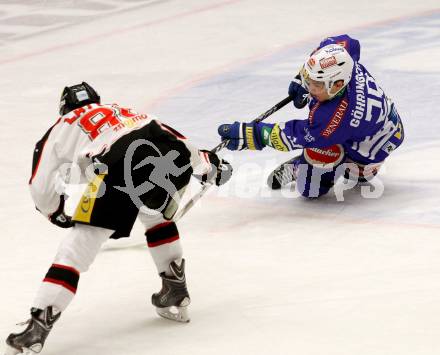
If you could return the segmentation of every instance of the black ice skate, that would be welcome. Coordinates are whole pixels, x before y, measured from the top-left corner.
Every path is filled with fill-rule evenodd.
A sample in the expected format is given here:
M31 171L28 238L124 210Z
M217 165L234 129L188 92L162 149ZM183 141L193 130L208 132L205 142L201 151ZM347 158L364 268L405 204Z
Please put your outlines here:
M174 261L170 263L169 268L173 276L169 276L162 272L160 276L162 279L162 287L161 291L152 295L152 303L156 308L157 313L161 316L168 319L180 322L189 322L190 320L188 315L187 308L190 303L190 299L186 285L185 272L185 261L183 258L180 266Z
M299 161L300 156L297 156L285 162L279 166L268 176L267 183L270 188L274 190L280 189L290 183L295 182L296 178L296 172Z
M46 339L54 324L59 318L61 314L60 312L55 315L53 313L53 308L50 306L43 310L32 308L31 311L31 319L18 325L27 325L26 329L20 333L13 333L9 335L6 341L7 347L5 355L30 354L40 353L44 345Z

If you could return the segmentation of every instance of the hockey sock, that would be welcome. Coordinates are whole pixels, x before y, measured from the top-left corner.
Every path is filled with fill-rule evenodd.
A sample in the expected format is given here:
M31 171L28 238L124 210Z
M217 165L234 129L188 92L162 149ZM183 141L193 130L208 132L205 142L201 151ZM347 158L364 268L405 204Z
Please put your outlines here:
M80 275L76 269L65 265L53 264L49 269L38 291L33 304L33 308L44 309L51 305L62 311L67 308L67 307L73 298L76 292Z
M182 249L179 234L176 226L174 222L164 222L153 227L147 230L145 234L147 239L147 242L150 252L155 263L159 274L163 272L167 275L171 276L171 273L169 269L169 265L172 261L176 261L180 265L182 257Z

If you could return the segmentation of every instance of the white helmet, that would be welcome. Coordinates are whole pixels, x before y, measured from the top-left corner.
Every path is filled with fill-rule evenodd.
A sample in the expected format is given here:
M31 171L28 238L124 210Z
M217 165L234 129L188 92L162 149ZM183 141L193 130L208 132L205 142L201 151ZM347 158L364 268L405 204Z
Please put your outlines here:
M352 58L345 48L337 44L331 44L323 47L314 52L308 59L301 70L301 75L302 83L307 87L307 80L311 79L312 80L325 83L325 87L330 98L334 96L348 84L352 76L352 72L354 67L354 62ZM330 91L334 83L339 80L344 80L344 85L338 92L331 94Z

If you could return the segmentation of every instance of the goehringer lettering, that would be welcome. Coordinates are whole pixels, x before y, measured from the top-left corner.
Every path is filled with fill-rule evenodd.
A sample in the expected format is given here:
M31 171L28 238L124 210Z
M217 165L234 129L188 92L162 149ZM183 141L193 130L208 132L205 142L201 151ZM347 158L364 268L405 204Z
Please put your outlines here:
M356 104L355 108L351 112L351 116L353 117L350 121L350 125L353 127L357 127L360 125L360 121L364 116L366 104L366 100L364 90L366 84L366 80L363 74L361 66L357 63L355 63L355 72L356 72L355 76Z

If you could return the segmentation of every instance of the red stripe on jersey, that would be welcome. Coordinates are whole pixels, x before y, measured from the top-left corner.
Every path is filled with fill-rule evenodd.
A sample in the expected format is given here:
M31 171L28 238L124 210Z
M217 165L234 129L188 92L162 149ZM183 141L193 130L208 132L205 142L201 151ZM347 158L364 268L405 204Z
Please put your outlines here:
M147 242L148 247L155 247L166 244L171 243L179 239L179 235L177 235L166 239L155 242Z
M59 285L65 288L71 292L75 294L77 290L78 289L74 288L67 283L63 281L49 278L46 278L42 281L45 282L46 282Z
M157 121L162 128L166 131L170 133L176 137L183 140L187 138L179 132L173 128L161 122L159 122Z
M316 111L319 107L320 106L320 102L317 102L312 108L309 113L308 120L309 118L309 124L312 125L313 123L313 121L314 115Z

